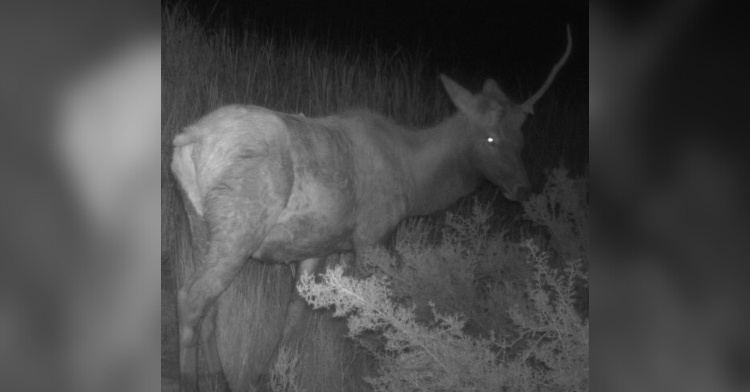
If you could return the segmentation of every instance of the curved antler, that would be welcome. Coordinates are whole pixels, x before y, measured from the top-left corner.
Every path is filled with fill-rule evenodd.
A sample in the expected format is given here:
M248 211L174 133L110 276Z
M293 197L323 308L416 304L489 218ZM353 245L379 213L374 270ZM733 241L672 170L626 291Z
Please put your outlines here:
M556 63L548 77L540 89L525 102L521 106L522 110L527 113L532 114L534 113L533 106L538 99L543 95L550 86L556 75L562 66L566 61L571 51L572 45L570 26L567 24L567 48L561 59Z

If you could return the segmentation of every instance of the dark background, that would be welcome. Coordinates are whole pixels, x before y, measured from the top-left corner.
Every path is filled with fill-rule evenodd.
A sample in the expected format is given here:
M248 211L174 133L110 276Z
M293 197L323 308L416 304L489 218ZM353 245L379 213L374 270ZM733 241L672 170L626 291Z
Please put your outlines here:
M435 74L449 70L461 73L456 77L477 78L466 82L477 84L492 75L511 90L521 89L525 95L535 90L564 51L565 43L565 25L570 23L573 36L573 53L553 85L553 89L582 89L588 76L588 3L581 1L466 1L326 0L318 1L272 0L244 1L236 0L167 1L161 5L183 4L204 23L207 30L227 29L237 34L252 29L280 41L291 39L298 41L312 40L323 41L340 50L362 49L374 45L388 53L427 54L428 67L434 67Z

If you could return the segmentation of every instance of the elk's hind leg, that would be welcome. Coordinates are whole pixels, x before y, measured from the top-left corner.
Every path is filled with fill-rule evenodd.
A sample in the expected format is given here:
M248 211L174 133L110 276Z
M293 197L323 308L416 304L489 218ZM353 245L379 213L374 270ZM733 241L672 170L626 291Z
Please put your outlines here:
M215 325L211 317L205 318L206 311L215 307L215 302L218 297L228 286L246 259L245 252L240 245L223 243L219 245L212 242L209 248L208 263L195 273L190 282L181 289L178 296L178 314L180 342L180 367L181 373L180 388L181 392L197 390L196 362L197 344L196 328L202 326L202 337L206 338L203 348L209 363L211 372L215 372L219 361L212 361L212 357L218 359L218 350L215 350L215 339L212 337Z
M218 311L218 304L214 303L209 308L200 328L201 340L201 345L206 361L206 365L208 369L208 386L210 391L216 391L229 392L229 386L221 365L216 335L216 319Z
M214 305L219 295L224 292L248 258L259 246L286 203L286 196L277 194L287 189L283 176L268 175L273 169L260 162L249 160L245 164L234 167L220 184L212 189L206 199L206 210L203 218L210 234L204 263L180 290L178 296L178 313L180 344L180 392L196 391L196 350L197 342L196 329L203 320L207 310ZM211 358L210 372L222 373L214 337L208 338L205 347L207 358ZM208 321L206 338L213 335L215 322Z

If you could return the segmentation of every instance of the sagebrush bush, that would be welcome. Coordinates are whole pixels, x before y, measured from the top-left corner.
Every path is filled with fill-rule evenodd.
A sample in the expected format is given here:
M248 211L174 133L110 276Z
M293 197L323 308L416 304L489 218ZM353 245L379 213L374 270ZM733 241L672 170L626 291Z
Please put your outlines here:
M316 307L335 306L337 316L347 316L350 335L379 359L380 375L367 380L378 391L407 391L588 390L588 323L576 310L576 291L589 280L583 262L587 248L587 215L585 199L586 183L568 179L563 171L556 171L542 195L525 206L529 215L549 229L553 239L571 238L565 246L554 250L566 257L563 268L552 267L548 254L529 240L521 244L507 243L503 232L493 231L489 223L492 214L489 206L476 202L469 216L447 215L437 240L435 224L425 219L411 220L400 227L395 246L398 256L381 248L373 248L358 259L370 277L361 281L343 275L341 266L328 271L317 284L311 276L303 279L298 288L304 297ZM575 236L586 235L586 242ZM566 228L574 233L562 233Z
M528 240L525 244L529 251L528 261L534 268L534 276L528 283L527 293L529 297L525 303L513 305L509 312L520 333L518 340L524 341L521 358L528 358L534 361L534 367L541 370L530 372L534 383L544 390L585 391L588 387L589 324L580 317L574 306L576 289L579 279L588 280L588 276L583 272L581 259L569 260L561 272L550 267L548 255Z
M589 233L588 182L586 178L574 179L569 178L565 169L559 168L551 171L548 175L546 185L541 193L530 197L529 201L523 203L525 215L531 221L547 229L551 238L551 245L565 261L580 258L585 261L588 255Z

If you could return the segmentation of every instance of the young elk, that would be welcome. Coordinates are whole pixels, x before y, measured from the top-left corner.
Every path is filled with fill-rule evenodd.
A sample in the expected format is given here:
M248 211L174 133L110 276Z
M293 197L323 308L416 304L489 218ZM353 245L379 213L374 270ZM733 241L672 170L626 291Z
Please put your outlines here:
M523 200L529 196L530 186L520 155L523 145L522 125L536 102L547 90L571 51L570 31L568 27L566 50L538 92L520 105L510 101L493 79L487 80L479 93L473 94L446 76L439 76L458 112L430 129L409 130L380 115L367 111L352 111L327 117L315 118L280 113L257 106L231 105L213 111L175 137L172 169L180 185L190 222L196 254L203 264L178 292L180 349L181 391L194 390L196 386L197 328L202 321L201 338L209 372L222 388L227 388L220 363L214 333L216 308L213 304L249 258L275 263L298 263L296 277L317 271L321 261L332 252L358 251L382 239L407 217L428 214L445 208L473 191L485 178L499 187L509 200ZM296 328L305 302L296 295L288 305L286 322L280 341L287 339Z

